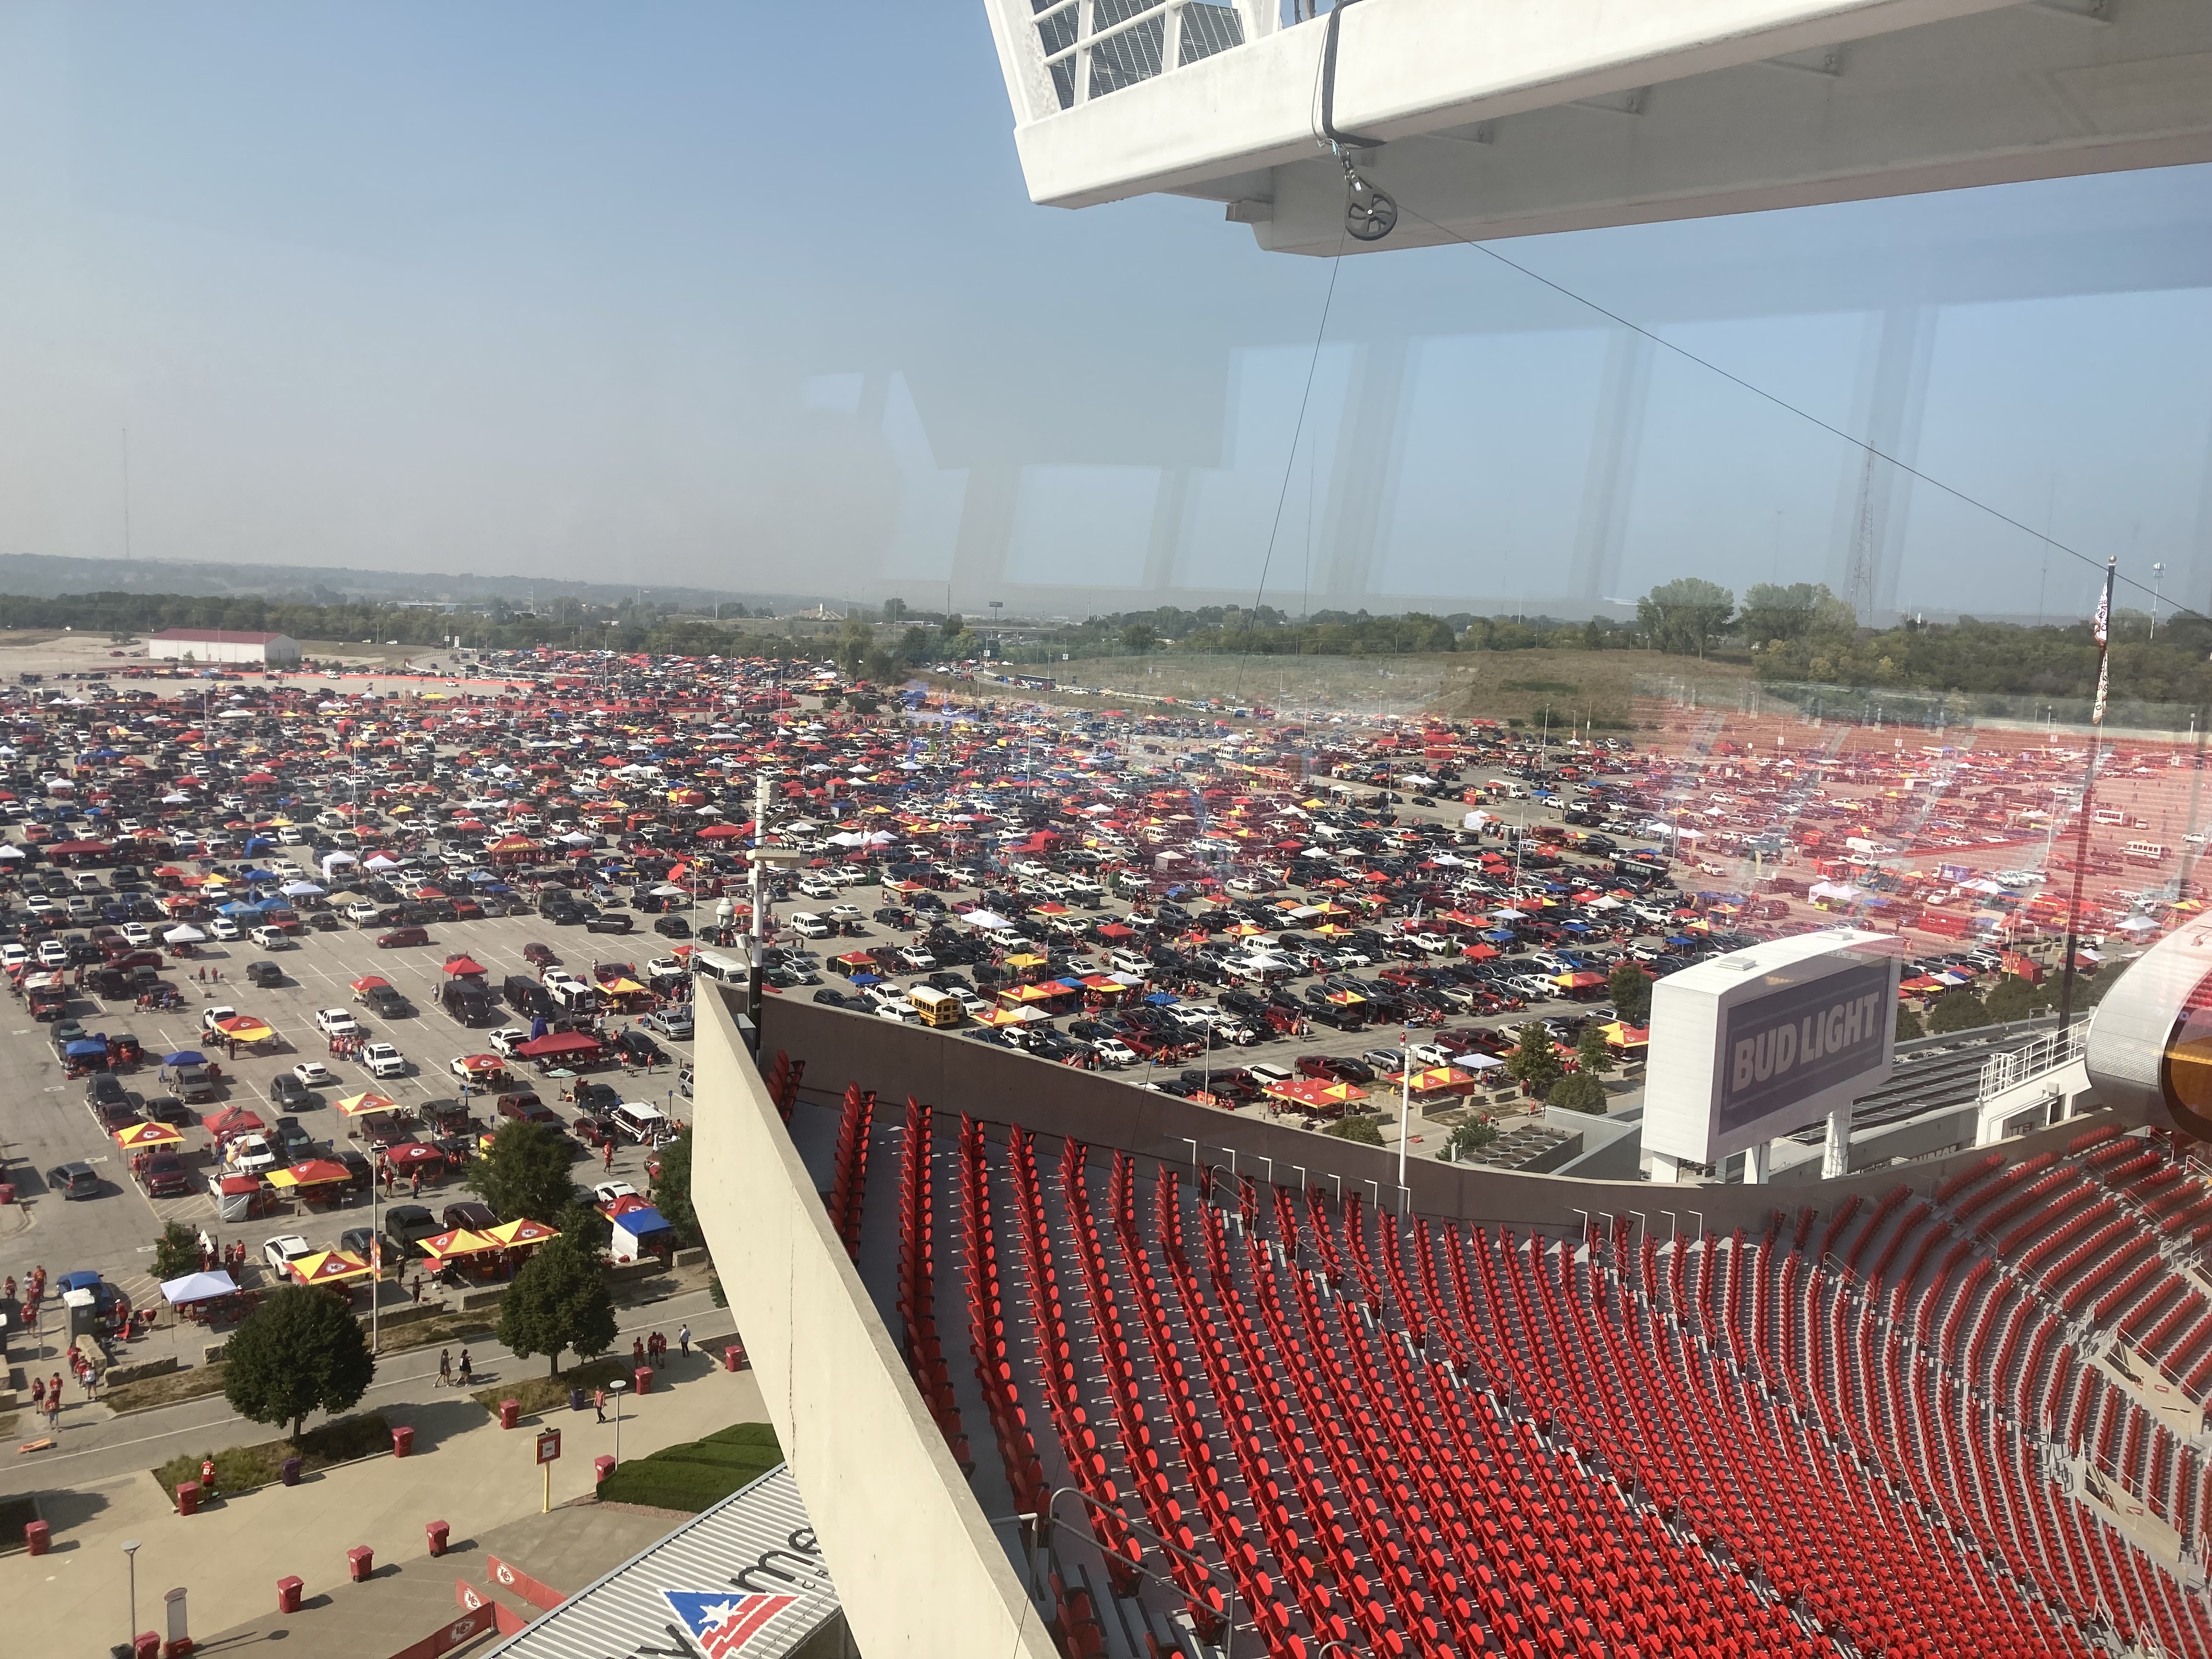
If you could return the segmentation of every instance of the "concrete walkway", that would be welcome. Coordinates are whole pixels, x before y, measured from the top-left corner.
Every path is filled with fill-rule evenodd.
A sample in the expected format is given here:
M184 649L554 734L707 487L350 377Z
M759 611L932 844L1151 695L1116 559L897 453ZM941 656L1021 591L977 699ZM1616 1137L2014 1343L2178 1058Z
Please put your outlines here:
M186 1587L194 1632L216 1632L240 1625L274 1607L277 1579L297 1575L311 1598L346 1580L348 1548L368 1544L387 1565L424 1555L426 1522L446 1520L458 1541L540 1511L544 1487L534 1458L534 1418L516 1431L502 1431L486 1411L459 1391L441 1399L381 1404L388 1419L416 1427L416 1455L404 1461L386 1456L311 1477L295 1488L271 1486L221 1502L196 1517L179 1517L148 1473L113 1476L94 1485L40 1496L57 1542L46 1558L18 1554L0 1561L0 1601L11 1610L7 1649L46 1656L105 1655L127 1634L129 1589L123 1540L137 1539L138 1626L155 1628L167 1589ZM672 1353L652 1395L624 1401L621 1455L626 1459L766 1415L753 1373L727 1374L696 1347L687 1360ZM592 1458L614 1452L615 1425L562 1409L548 1414L544 1425L564 1429L562 1459L553 1467L551 1502L558 1505L592 1491ZM224 1443L241 1443L266 1432L242 1425Z

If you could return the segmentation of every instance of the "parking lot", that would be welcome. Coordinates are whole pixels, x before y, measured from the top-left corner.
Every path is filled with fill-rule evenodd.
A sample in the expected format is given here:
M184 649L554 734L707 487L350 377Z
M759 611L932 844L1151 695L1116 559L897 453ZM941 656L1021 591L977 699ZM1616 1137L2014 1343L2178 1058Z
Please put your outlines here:
M173 962L166 976L187 994L184 1007L156 1013L79 994L66 1012L89 1032L136 1036L148 1060L120 1080L135 1097L161 1098L161 1056L187 1049L204 1051L222 1071L215 1101L195 1106L196 1117L243 1104L275 1130L281 1111L270 1099L275 1079L303 1060L321 1062L335 1079L283 1113L324 1149L360 1149L363 1125L331 1110L331 1101L373 1088L410 1109L461 1098L461 1083L448 1069L455 1057L486 1052L487 1027L465 1028L437 1004L446 956L463 951L490 970L490 981L537 971L521 956L525 943L543 939L571 970L588 979L592 962L643 962L671 942L644 930L626 936L596 934L522 915L432 926L429 945L380 950L377 929L305 930L294 947L270 952L245 942L204 944L197 958ZM87 1080L68 1079L49 1037L52 1026L32 1022L19 1000L0 1047L0 1081L18 1105L8 1116L13 1176L31 1224L0 1245L8 1272L21 1279L34 1263L53 1273L94 1267L142 1308L158 1300L149 1269L152 1237L172 1218L228 1243L243 1237L256 1264L264 1238L295 1232L318 1249L334 1247L342 1231L369 1224L370 1194L348 1191L337 1204L300 1205L248 1221L218 1224L206 1177L218 1171L208 1132L195 1121L181 1125L195 1189L186 1196L150 1199L131 1177L128 1160L86 1106ZM349 1008L367 1041L391 1042L407 1057L405 1074L377 1080L360 1061L334 1057L315 1020L319 1010ZM586 1075L683 1118L678 1075L690 1047L653 1034L670 1063L629 1074L608 1067ZM227 1004L274 1027L277 1040L240 1050L234 1061L201 1027L201 1012ZM577 1146L579 1180L622 1179L646 1189L645 1151L618 1144L611 1172L603 1172L601 1153ZM98 1197L67 1202L46 1190L45 1171L81 1159L103 1177ZM407 999L412 1012L392 1019L373 1017L349 986L363 975L382 976ZM471 1194L438 1163L417 1200L435 1211ZM518 1062L517 1074L567 1123L578 1116L560 1086ZM284 978L265 989L247 982L246 966L256 959L277 963ZM468 1109L480 1127L493 1122L490 1097L472 1090ZM529 1019L498 1007L493 1024L529 1026ZM221 981L198 982L199 969L221 973ZM271 1282L257 1267L246 1282Z

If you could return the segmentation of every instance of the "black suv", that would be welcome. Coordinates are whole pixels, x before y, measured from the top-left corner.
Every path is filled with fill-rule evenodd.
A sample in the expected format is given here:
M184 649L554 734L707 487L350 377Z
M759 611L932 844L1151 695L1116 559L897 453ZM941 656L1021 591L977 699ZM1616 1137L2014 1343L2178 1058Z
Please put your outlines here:
M425 1206L410 1204L395 1206L385 1211L384 1234L401 1260L421 1255L419 1242L444 1231L435 1216Z

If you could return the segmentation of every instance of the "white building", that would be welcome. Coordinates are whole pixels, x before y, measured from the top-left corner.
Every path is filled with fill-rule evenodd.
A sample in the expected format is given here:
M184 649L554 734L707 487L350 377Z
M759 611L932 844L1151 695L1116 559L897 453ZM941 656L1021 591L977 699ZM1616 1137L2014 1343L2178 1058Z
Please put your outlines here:
M176 629L153 635L146 642L149 659L179 660L188 657L198 664L248 664L260 665L297 665L302 656L300 642L283 634L213 629Z

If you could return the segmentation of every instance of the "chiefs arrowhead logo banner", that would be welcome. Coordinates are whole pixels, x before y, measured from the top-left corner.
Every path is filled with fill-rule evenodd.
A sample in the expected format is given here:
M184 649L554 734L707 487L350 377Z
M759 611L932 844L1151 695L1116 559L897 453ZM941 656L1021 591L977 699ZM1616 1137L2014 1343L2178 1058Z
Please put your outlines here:
M663 1595L688 1634L698 1643L708 1659L724 1659L738 1653L754 1636L797 1601L797 1597L781 1595L663 1590Z

